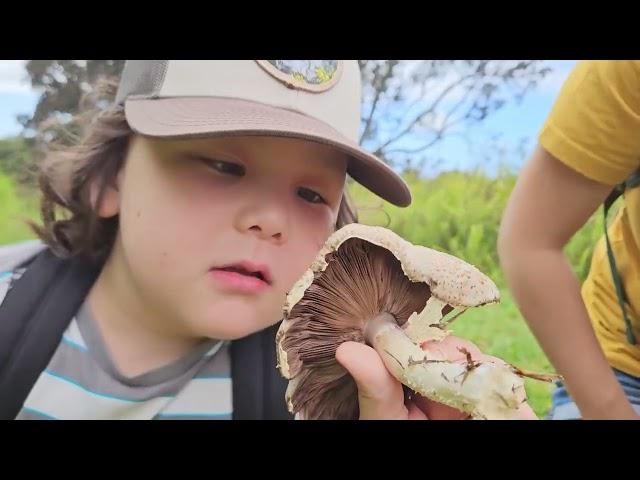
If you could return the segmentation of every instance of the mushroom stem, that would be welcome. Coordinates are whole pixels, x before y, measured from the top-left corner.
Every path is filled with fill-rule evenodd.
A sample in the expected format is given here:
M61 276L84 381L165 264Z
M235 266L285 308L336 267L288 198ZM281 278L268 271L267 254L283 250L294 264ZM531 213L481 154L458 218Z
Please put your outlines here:
M488 362L478 363L471 366L466 363L452 362L436 353L424 350L414 343L397 323L392 315L385 312L379 314L367 322L364 329L365 341L377 351L390 373L400 382L421 395L469 414L474 418L518 418L518 407L526 399L523 381L508 367Z
M366 342L376 350L383 360L383 362L392 375L401 382L404 377L405 370L409 365L410 361L423 359L426 353L416 345L411 340L397 323L394 317L390 314L386 312L381 312L366 323L364 330L364 335Z

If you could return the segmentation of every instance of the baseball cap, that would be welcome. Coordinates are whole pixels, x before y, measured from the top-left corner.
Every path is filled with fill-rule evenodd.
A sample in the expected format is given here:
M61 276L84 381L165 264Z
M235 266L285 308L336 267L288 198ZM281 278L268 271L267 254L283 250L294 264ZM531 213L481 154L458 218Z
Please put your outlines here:
M403 178L377 157L359 146L358 137L361 118L361 77L357 61L329 60L128 60L125 64L116 97L116 103L124 106L126 118L131 128L140 135L158 138L179 139L237 135L281 136L295 138L327 144L346 153L349 157L347 172L353 179L383 199L397 206L408 206L411 202L411 194Z

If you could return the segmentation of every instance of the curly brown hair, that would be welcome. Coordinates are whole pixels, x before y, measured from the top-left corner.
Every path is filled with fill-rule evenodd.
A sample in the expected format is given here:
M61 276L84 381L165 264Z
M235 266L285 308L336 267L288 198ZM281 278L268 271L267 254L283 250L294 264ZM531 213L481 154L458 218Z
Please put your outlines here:
M130 140L134 134L128 123L122 106L113 105L96 114L86 113L76 116L73 124L80 127L84 133L77 142L69 145L63 143L50 148L40 167L39 182L42 195L41 206L42 225L30 224L37 234L58 256L67 257L82 255L103 262L112 250L118 228L118 217L102 218L97 214L107 188L114 186L119 172L123 165ZM355 208L345 188L336 223L336 228L358 221ZM97 193L95 204L91 200L90 187L95 181Z

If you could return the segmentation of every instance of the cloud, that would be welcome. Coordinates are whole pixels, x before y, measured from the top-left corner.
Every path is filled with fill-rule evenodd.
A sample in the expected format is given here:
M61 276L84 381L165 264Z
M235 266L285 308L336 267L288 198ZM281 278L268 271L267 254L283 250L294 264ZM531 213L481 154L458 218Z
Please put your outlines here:
M538 84L538 90L543 93L557 95L569 74L570 74L577 62L576 60L548 60L544 63L553 70Z
M33 90L27 76L25 69L26 60L0 60L0 93L9 93L13 94L22 93L31 93Z

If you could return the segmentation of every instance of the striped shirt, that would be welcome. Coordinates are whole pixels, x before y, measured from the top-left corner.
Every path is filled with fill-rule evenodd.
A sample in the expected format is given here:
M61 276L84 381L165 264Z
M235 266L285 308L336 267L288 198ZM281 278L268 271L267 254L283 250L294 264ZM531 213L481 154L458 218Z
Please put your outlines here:
M41 373L17 417L19 419L232 419L232 389L228 343L214 340L204 342L186 356L170 364L134 377L127 377L120 373L111 359L105 344L86 304L80 309L67 328L60 343L45 370ZM19 279L23 271L0 273L0 305L15 281Z

